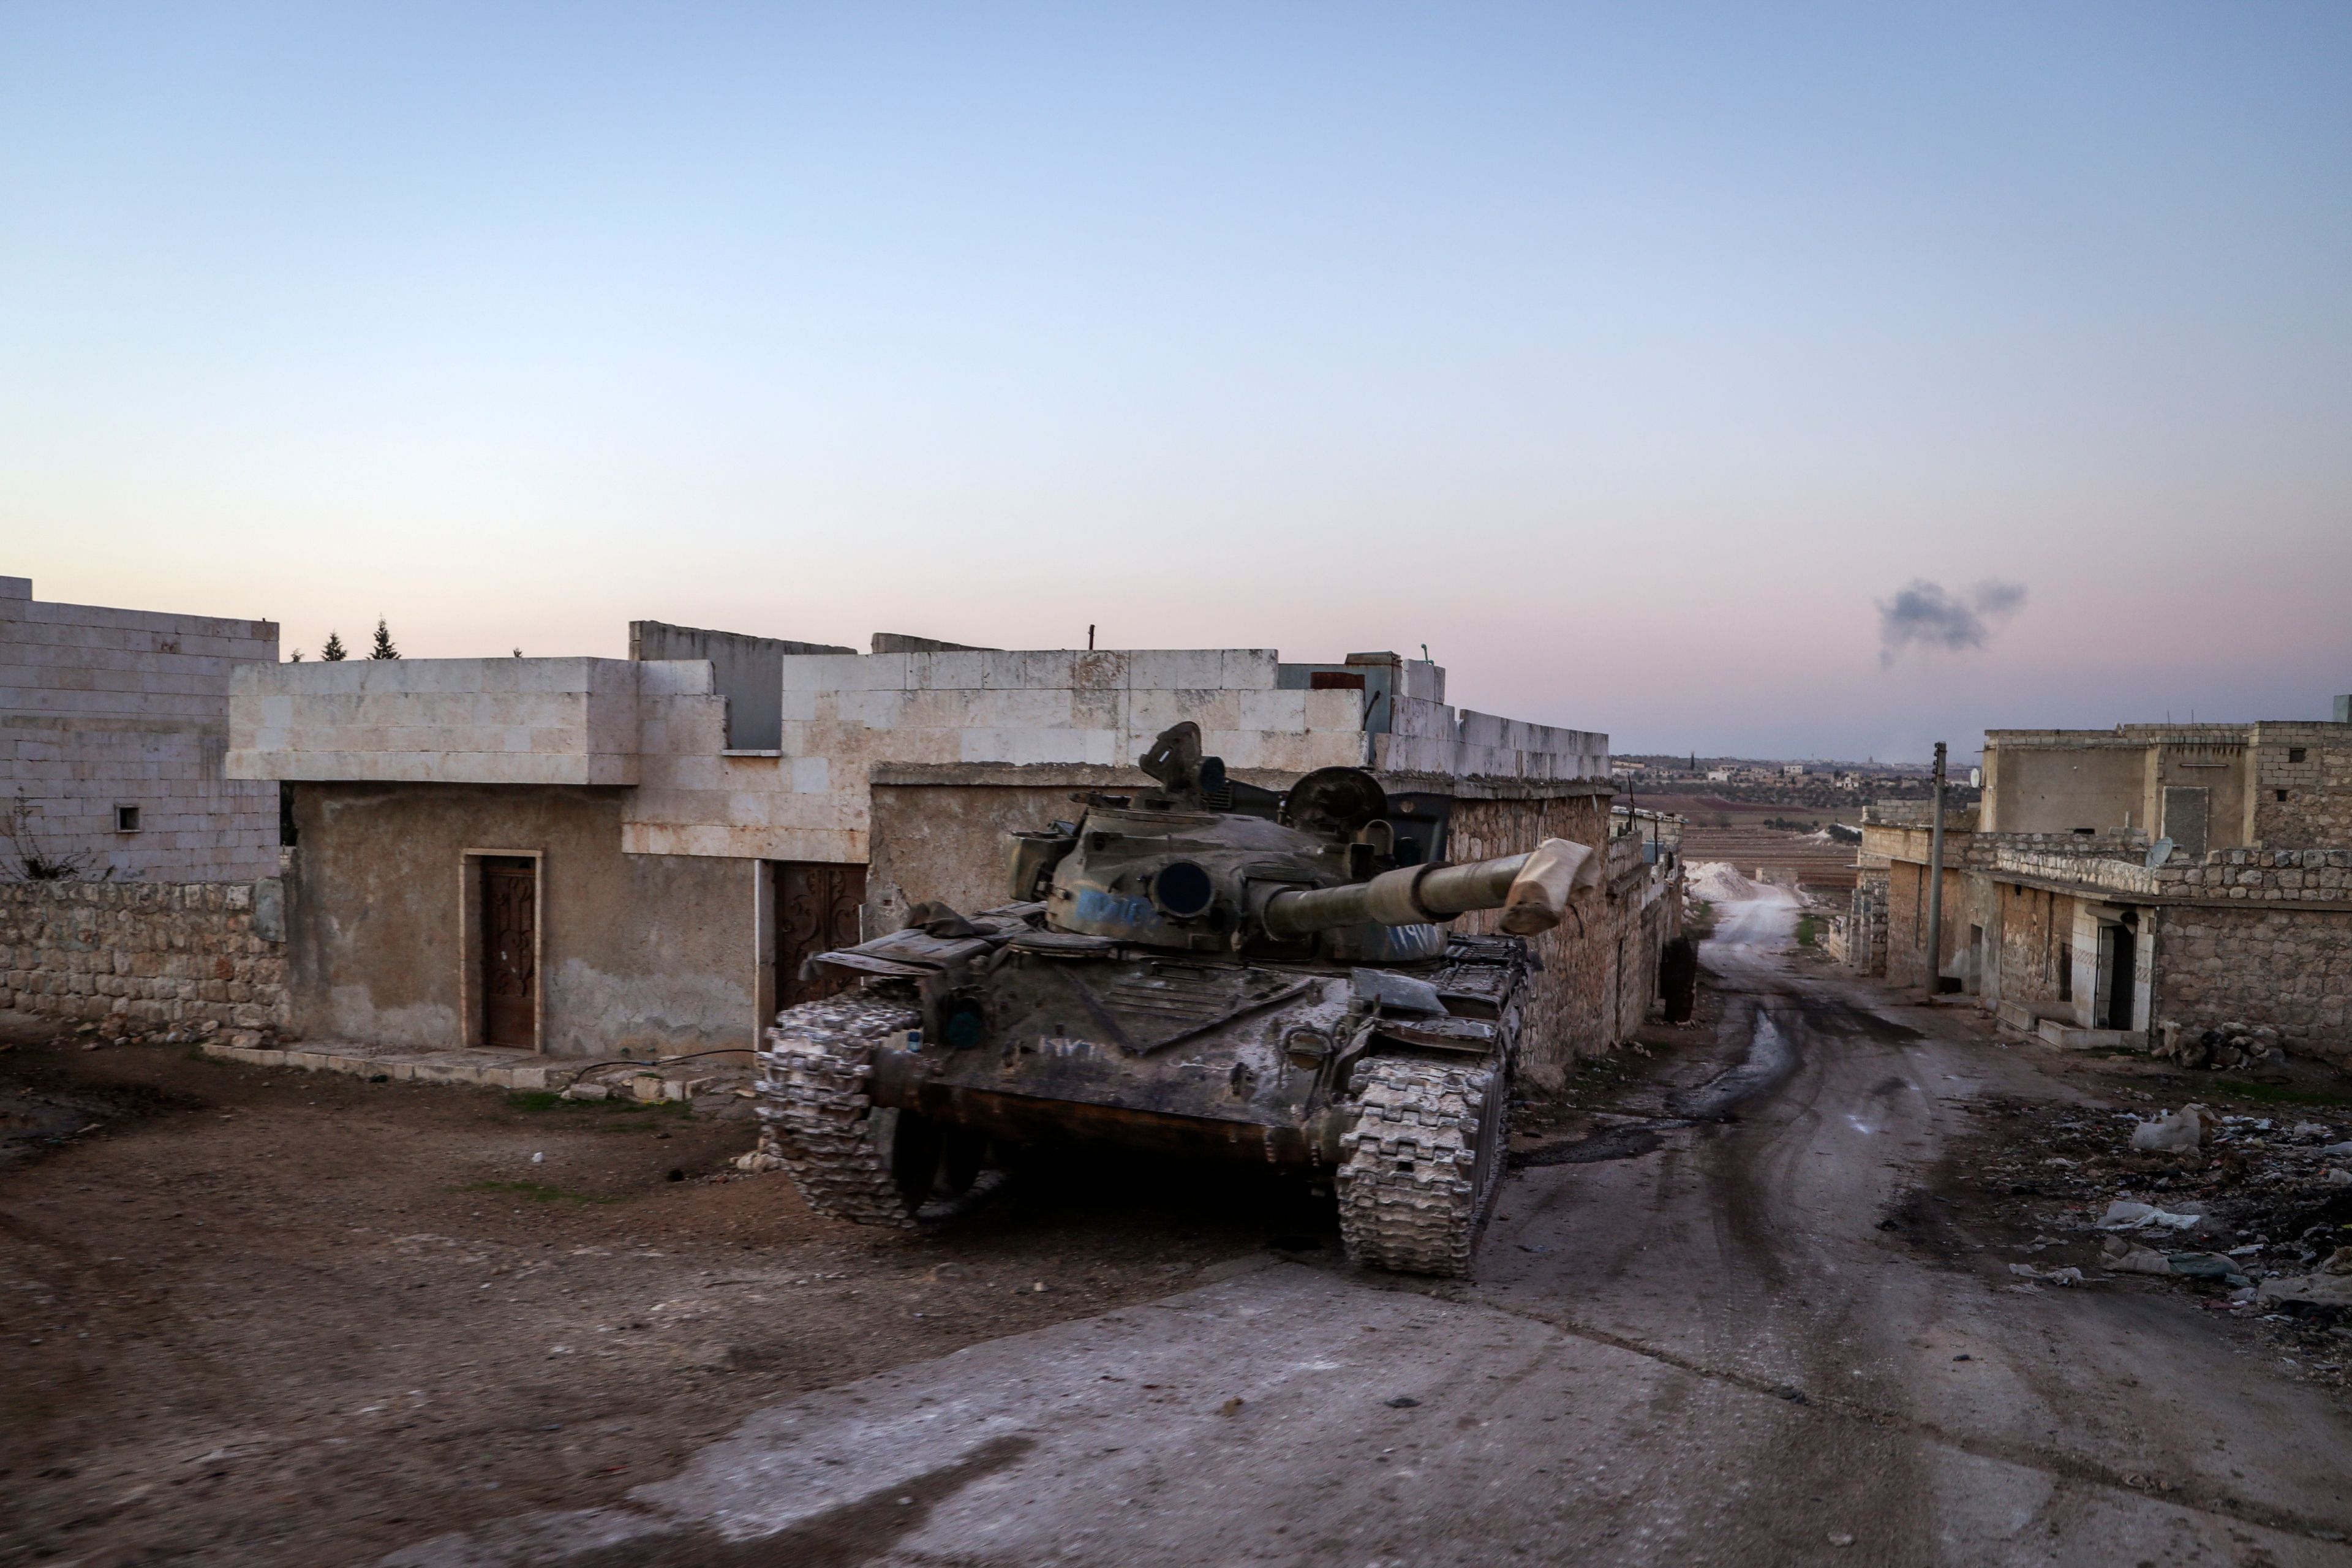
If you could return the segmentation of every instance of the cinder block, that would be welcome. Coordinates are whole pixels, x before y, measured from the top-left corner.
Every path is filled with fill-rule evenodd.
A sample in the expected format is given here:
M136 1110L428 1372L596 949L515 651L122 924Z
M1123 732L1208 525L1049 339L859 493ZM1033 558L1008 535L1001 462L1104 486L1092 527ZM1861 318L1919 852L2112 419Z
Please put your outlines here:
M1302 689L1243 690L1239 698L1240 728L1246 731L1300 731L1308 728L1308 699L1312 693Z

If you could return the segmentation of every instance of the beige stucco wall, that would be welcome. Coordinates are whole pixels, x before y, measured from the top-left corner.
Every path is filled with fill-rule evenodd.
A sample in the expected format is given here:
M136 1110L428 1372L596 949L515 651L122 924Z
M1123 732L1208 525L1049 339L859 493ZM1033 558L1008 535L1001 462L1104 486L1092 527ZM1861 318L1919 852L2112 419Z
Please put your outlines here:
M1985 752L1986 787L1980 821L1986 832L2063 833L2084 827L2105 830L2123 827L2128 815L2134 826L2147 827L2148 750L2145 746L2089 743L2074 747L2003 745L1989 738Z
M441 1049L467 1044L470 984L465 941L469 885L463 860L469 849L540 854L543 1050L553 1056L669 1053L752 1045L761 943L756 910L760 866L702 858L624 855L620 848L621 790L597 787L312 783L294 786L299 847L289 889L289 939L292 1025L305 1036Z

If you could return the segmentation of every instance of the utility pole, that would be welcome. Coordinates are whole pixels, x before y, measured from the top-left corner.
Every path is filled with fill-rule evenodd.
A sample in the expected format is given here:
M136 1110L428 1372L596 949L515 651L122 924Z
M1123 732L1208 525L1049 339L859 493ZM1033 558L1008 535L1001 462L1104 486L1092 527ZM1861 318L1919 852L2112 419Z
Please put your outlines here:
M1940 993L1940 958L1944 869L1944 804L1947 771L1947 745L1939 741L1934 748L1933 811L1930 850L1927 930L1927 988L1931 997Z

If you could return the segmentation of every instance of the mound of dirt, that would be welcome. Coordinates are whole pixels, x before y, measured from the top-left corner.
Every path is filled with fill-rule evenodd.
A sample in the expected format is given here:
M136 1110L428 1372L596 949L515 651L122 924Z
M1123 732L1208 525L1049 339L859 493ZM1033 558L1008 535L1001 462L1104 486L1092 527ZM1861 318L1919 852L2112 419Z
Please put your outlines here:
M1688 896L1710 902L1735 901L1756 899L1759 889L1728 862L1703 861L1692 864L1687 869Z

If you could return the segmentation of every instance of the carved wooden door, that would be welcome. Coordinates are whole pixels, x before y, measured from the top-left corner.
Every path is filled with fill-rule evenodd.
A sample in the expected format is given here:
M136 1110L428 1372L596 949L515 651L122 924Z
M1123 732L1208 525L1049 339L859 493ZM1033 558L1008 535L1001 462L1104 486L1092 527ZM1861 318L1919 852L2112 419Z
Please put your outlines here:
M537 1049L536 986L536 864L523 858L485 858L481 862L481 910L483 1020L482 1039L485 1046Z
M855 865L792 862L775 867L777 922L776 981L779 1008L829 996L845 989L856 979L850 972L827 969L804 981L800 977L803 961L816 953L856 944L860 940L860 911L866 894L866 867Z

